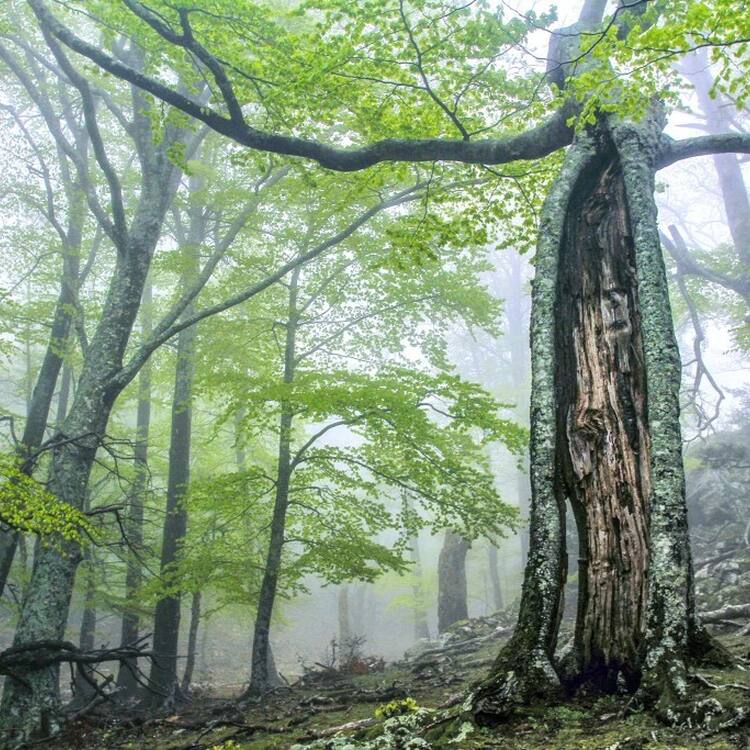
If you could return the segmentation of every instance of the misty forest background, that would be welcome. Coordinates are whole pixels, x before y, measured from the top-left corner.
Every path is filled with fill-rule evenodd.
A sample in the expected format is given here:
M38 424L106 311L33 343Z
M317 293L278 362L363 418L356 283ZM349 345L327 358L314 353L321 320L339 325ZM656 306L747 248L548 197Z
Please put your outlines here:
M315 163L246 147L69 51L40 27L26 3L10 2L0 19L0 433L2 441L0 651L11 646L37 554L56 545L81 556L63 637L84 651L134 645L163 655L60 669L61 697L80 709L95 701L97 680L134 707L149 686L168 711L197 696L241 697L253 678L262 692L323 668L375 672L413 648L440 648L459 622L492 615L507 631L517 614L528 551L531 280L541 204L560 168L561 157L489 166L436 161L381 163L363 171L328 171ZM267 48L236 77L236 89L253 100L246 115L305 136L310 124L343 146L393 131L403 138L484 133L497 113L526 100L530 122L545 113L547 30L575 22L580 3L563 3L549 14L499 3L384 3L359 9L383 20L395 56L414 73L400 79L399 63L348 57L379 42L378 28L353 23L338 3L321 3L304 14L293 3L243 4L256 26L235 26L228 9L207 2L200 33L231 62L244 44ZM682 366L681 419L697 606L718 635L750 635L750 178L747 154L723 153L679 161L657 173L659 227ZM676 139L749 129L746 101L710 45L673 55L658 74L670 112L666 133ZM101 320L113 314L112 280L130 261L128 242L153 246L153 259L127 329L112 415L95 435L61 432L102 337ZM158 76L203 104L216 101L212 62L187 53L160 70L155 35L138 37L115 2L60 3L67 25L131 67ZM64 442L88 446L96 455L77 510L64 503L48 476L52 454ZM569 524L565 619L575 618L579 556L573 524ZM316 23L347 31L329 39L325 60L314 45ZM322 98L315 86L327 65L341 73ZM230 24L212 39L210 12ZM259 633L271 634L267 649L258 647Z

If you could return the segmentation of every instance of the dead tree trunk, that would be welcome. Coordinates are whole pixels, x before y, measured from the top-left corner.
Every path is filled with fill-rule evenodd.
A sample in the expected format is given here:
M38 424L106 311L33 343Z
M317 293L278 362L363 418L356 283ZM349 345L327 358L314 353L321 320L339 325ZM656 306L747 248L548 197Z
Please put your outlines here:
M686 699L685 667L702 641L692 611L692 594L679 417L680 358L674 334L653 198L655 169L661 142L661 114L654 110L640 125L600 123L593 133L581 136L569 151L564 166L546 202L541 227L533 292L532 335L531 544L518 625L511 641L499 656L492 674L473 696L477 718L489 721L505 714L515 704L559 691L562 680L571 684L591 682L606 690L614 689L619 676L668 710ZM578 527L582 558L575 649L564 666L554 661L565 574L564 529L566 496L570 498Z
M450 530L446 532L438 563L438 632L443 633L454 623L468 618L467 587L465 562L470 543L458 534Z

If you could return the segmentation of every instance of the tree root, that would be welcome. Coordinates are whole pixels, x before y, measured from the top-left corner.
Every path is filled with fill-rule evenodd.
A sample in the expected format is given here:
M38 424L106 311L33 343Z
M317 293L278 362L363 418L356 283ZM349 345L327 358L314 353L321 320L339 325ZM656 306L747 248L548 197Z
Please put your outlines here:
M525 664L517 658L510 657L506 651L501 654L490 676L476 686L465 703L476 723L481 726L490 726L506 719L519 708L540 701L557 701L563 696L563 689L558 676L546 654L539 652L531 654Z

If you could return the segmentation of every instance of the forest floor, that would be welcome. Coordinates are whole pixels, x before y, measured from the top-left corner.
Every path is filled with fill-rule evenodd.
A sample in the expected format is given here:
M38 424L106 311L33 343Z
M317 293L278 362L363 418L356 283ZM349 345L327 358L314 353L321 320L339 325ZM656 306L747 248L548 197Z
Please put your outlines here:
M382 717L376 717L376 707L394 698L411 697L421 708L436 709L458 703L464 690L485 674L498 647L497 638L473 638L469 647L458 645L453 652L429 654L385 667L383 671L337 679L321 675L318 682L278 690L262 705L240 705L226 698L198 696L171 715L145 719L100 715L79 720L56 740L44 746L54 750L279 750L325 737L330 740L332 728L356 722L358 727L347 732L353 743L370 740L382 731ZM750 723L725 731L669 728L648 714L628 711L628 696L611 696L597 699L581 697L557 706L538 706L492 730L474 729L461 739L456 737L459 728L455 722L427 733L425 743L414 747L466 750L484 748L523 750L718 750L750 750ZM737 670L701 671L701 676L717 688L711 690L724 706L750 706L750 671ZM749 658L749 638L722 637L722 641L741 659ZM372 746L339 742L329 746L340 750ZM387 743L376 746L388 750L396 745ZM321 742L314 747L329 747Z

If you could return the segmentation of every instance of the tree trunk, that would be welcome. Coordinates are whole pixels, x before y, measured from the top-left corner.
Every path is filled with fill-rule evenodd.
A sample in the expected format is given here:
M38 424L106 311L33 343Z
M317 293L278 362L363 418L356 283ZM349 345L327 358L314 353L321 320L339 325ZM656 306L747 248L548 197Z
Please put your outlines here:
M587 682L607 691L615 689L620 675L632 690L640 684L644 695L672 707L685 697L685 670L691 639L699 634L693 616L679 416L680 359L674 334L653 198L655 166L661 139L661 114L654 110L641 125L600 123L593 135L582 135L570 150L544 208L537 255L532 316L531 548L518 624L514 636L500 654L490 676L474 695L476 717L487 722L505 715L515 705L559 691L560 676L573 685ZM564 500L570 498L578 527L581 550L579 597L574 650L556 672L553 663L565 576L564 551Z
M449 530L445 535L443 546L440 553L438 563L438 632L443 633L454 623L468 618L466 567L466 557L470 543L456 533Z
M44 440L51 406L71 328L74 305L77 299L83 219L83 196L79 190L68 190L70 219L63 251L63 262L60 291L54 310L50 334L44 357L34 386L27 398L27 415L18 455L22 462L21 470L30 477L37 463L36 452ZM12 564L18 542L18 531L0 531L0 596L2 596ZM65 394L65 402L69 388L69 379L67 388L61 388L61 394Z
M423 575L421 564L421 560L418 535L415 535L409 542L410 556L413 563L412 573L414 580L412 587L414 627L414 635L415 639L429 639L430 635L424 598L424 593L422 577Z
M89 344L71 409L56 436L61 439L51 450L48 490L59 500L79 509L85 495L97 448L104 438L111 409L117 396L126 383L120 378L123 358L137 313L152 254L159 235L165 211L176 186L169 181L174 169L164 156L152 152L143 156L143 175L140 198L127 236L118 248L115 266L97 328ZM60 539L58 544L40 545L14 637L15 647L38 640L63 639L76 570L82 554L77 544ZM48 736L59 728L62 719L59 691L59 667L50 667L18 675L21 679L7 678L0 707L0 729L8 745L19 744L31 738ZM148 118L138 109L136 130L150 149L154 146ZM136 107L141 107L141 98L137 97Z
M492 591L492 599L493 611L498 611L503 609L504 605L501 585L498 567L498 549L494 544L489 543L487 548L488 554L488 564L490 580Z
M170 593L159 600L155 608L153 646L156 657L152 661L150 673L150 686L157 694L156 700L170 700L178 690L177 663L180 620L180 594L176 577L181 547L187 531L187 512L185 501L190 475L190 446L192 422L192 388L194 372L194 345L196 329L194 326L179 333L173 398L166 511L163 533L160 573L163 583Z
M96 576L93 559L90 550L86 552L84 566L83 566L85 582L84 605L79 636L79 648L83 651L92 651L95 645L96 616ZM92 679L90 666L80 664L76 666L73 687L74 696L73 705L79 708L85 706L95 694L94 688L90 681Z
M339 586L337 599L338 609L338 628L339 650L342 655L345 647L352 639L352 632L349 609L349 589L346 583Z
M259 597L253 637L251 677L247 694L258 695L267 691L271 685L269 670L269 660L270 644L269 639L271 619L281 566L288 498L292 467L290 447L293 413L290 403L283 401L279 421L279 434L276 488L269 543ZM290 384L294 381L296 353L296 337L299 313L297 307L297 289L300 269L295 269L290 277L284 360L284 383Z
M192 593L191 608L191 616L189 630L186 660L181 687L183 694L188 694L193 676L196 657L197 643L197 635L200 622L201 608L201 592L197 591Z
M134 449L134 478L127 506L126 530L128 547L126 564L125 595L125 607L122 618L120 643L122 647L134 643L139 637L140 617L136 602L136 597L142 581L141 561L139 556L142 552L144 508L149 481L148 450L151 410L151 364L148 360L139 373L135 444ZM120 663L116 683L122 697L132 697L139 692L138 667L137 659L133 658ZM144 339L151 335L152 324L151 315L152 293L151 283L147 282L143 292L141 312L141 326Z

